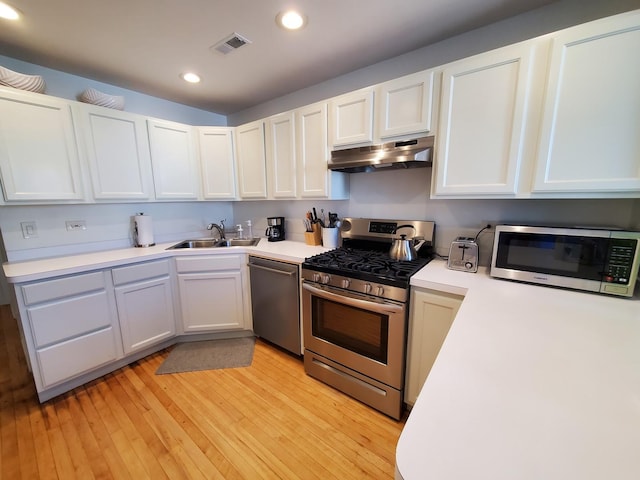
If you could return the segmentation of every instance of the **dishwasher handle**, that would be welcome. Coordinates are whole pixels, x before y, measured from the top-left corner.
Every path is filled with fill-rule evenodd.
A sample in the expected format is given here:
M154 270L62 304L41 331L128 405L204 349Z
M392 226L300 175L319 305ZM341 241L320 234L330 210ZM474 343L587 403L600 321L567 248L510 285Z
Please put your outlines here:
M293 276L297 274L297 272L295 271L285 271L267 267L255 264L248 263L249 268L254 268L259 269L270 272L284 275L289 276Z

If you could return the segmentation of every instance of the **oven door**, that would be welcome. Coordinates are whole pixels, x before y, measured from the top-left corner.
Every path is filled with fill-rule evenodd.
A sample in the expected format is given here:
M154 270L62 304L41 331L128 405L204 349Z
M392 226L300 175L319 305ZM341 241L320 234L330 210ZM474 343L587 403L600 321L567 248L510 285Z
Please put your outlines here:
M406 306L401 304L338 289L304 282L303 287L303 320L305 348L359 373L399 390L403 389L404 375L406 322Z

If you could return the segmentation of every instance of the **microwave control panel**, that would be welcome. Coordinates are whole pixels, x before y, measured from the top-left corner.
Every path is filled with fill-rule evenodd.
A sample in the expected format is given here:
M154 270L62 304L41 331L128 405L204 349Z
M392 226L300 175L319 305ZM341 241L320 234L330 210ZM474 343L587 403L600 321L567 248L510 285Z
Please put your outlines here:
M637 247L638 240L632 239L611 239L610 243L608 259L603 278L603 282L621 284L627 285L632 277L632 270L635 254Z

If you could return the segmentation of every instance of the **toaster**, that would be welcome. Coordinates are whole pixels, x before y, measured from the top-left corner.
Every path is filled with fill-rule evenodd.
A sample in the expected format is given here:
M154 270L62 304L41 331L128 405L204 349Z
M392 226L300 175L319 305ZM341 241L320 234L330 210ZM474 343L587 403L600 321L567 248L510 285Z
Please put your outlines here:
M448 259L448 267L449 269L476 273L478 269L478 246L473 237L457 237L451 244Z

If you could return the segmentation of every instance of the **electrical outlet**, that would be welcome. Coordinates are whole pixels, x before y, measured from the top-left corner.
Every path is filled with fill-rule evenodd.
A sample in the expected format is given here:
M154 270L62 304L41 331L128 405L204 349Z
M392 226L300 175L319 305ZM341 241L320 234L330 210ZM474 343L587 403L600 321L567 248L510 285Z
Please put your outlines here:
M27 239L32 238L38 238L37 226L35 221L20 222L23 238Z
M77 220L75 221L67 221L65 222L66 228L67 231L84 230L86 230L86 222L83 220Z
M489 231L494 231L497 224L502 224L502 222L501 221L489 220L483 220L478 224L479 228L483 228L487 226L488 225L490 225L490 228L485 229Z

